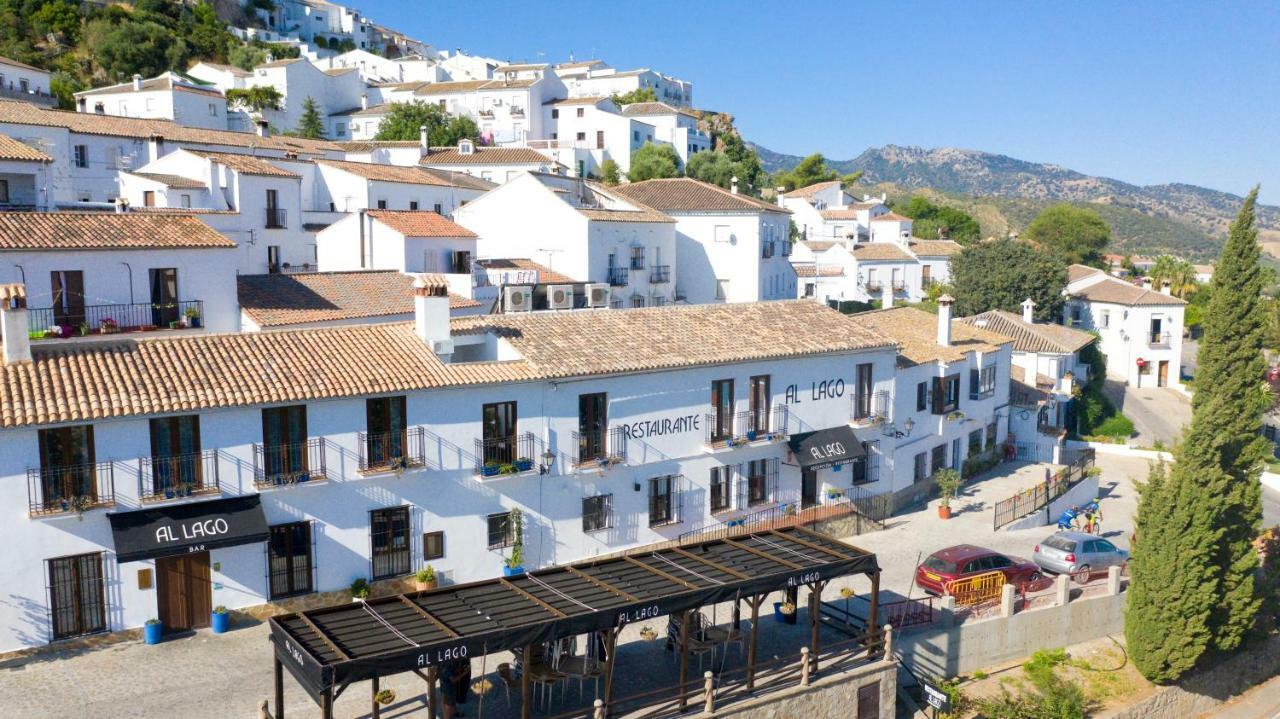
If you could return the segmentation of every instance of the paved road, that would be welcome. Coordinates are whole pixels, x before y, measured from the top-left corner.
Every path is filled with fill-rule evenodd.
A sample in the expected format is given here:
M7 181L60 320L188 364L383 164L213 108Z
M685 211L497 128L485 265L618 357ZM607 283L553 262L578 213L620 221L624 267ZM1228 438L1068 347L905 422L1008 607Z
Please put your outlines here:
M1191 420L1191 403L1189 398L1177 390L1157 387L1140 389L1128 387L1117 381L1107 380L1104 385L1104 393L1111 402L1133 421L1137 435L1130 439L1130 443L1139 446L1153 446L1157 440L1169 447L1180 439L1183 426Z
M1262 496L1264 520L1264 527L1272 527L1280 525L1280 492L1268 488L1264 486L1262 490Z
M1199 346L1198 341L1188 338L1184 338L1181 353L1182 375L1190 377L1194 377L1197 369L1197 359Z
M1227 702L1215 710L1202 715L1198 719L1275 719L1280 716L1280 677L1276 677Z

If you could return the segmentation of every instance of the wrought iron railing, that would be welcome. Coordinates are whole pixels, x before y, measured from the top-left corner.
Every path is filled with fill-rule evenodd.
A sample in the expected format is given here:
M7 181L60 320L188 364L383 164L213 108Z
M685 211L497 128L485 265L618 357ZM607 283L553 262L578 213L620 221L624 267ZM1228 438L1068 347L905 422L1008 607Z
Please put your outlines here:
M220 492L217 457L216 450L205 450L200 452L164 457L139 457L140 499L144 502L162 501L203 494L211 494Z
M649 280L651 284L662 284L670 282L670 265L652 265Z
M874 426L891 422L891 410L890 393L886 390L882 390L860 397L856 391L851 398L851 424L859 427Z
M615 267L608 267L607 278L608 283L612 286L626 286L629 282L629 268L613 266Z
M787 404L780 404L774 406L771 410L759 409L736 413L732 437L740 439L744 439L749 442L764 440L780 439L786 436L789 416Z
M626 458L626 437L620 426L604 430L589 430L585 432L573 432L573 439L576 452L573 459L575 466L579 466L591 464L602 465L624 463Z
M1053 475L1047 480L996 503L994 510L993 524L996 529L1046 507L1055 499L1061 496L1086 477L1095 460L1095 451L1089 447L1074 461Z
M533 470L535 466L534 455L534 437L532 433L512 434L507 436L475 439L476 474L486 477L521 473Z
M324 479L326 475L325 453L323 440L319 438L310 438L303 442L269 445L258 443L253 445L255 486L259 488L266 488Z
M285 209L275 208L265 208L265 229L287 229L287 215Z
M1171 332L1157 332L1155 333L1150 333L1148 337L1149 342L1148 343L1150 347L1166 348L1170 346L1171 342Z
M357 432L358 452L358 471L364 473L387 471L400 471L425 465L425 432L422 426L407 428L403 431L375 433Z
M883 288L883 283L878 280L868 280L863 283L864 289L870 293L880 292Z
M95 463L33 469L28 469L29 513L31 517L72 512L82 513L90 509L115 506L113 462L97 462Z
M203 303L199 299L158 304L148 303L89 305L67 308L36 308L28 310L29 338L34 339L64 339L93 334L109 334L175 328L200 327L203 323Z
M708 446L720 446L737 444L738 440L734 433L736 416L732 414L722 417L718 412L710 412L705 415L705 441Z

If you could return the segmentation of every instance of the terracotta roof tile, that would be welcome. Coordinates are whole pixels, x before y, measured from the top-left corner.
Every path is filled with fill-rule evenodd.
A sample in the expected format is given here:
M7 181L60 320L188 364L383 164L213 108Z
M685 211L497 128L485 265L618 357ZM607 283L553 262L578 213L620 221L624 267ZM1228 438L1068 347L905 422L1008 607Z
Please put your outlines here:
M856 244L852 251L853 256L859 261L913 261L914 257L894 242L870 242Z
M35 249L58 250L160 248L235 248L237 244L191 215L173 215L101 212L2 212L0 216L0 250L26 250Z
M896 213L891 212L879 215L870 219L872 222L881 221L906 222L912 222L912 219Z
M461 81L426 83L419 84L414 91L414 95L430 95L472 92L477 91L490 82L489 80L477 80L475 81Z
M476 260L476 264L485 269L497 272L508 271L537 271L539 282L543 284L574 284L580 281L565 274L552 270L541 264L528 259L520 258L489 258Z
M420 168L422 172L438 179L443 183L458 188L476 190L482 192L486 192L498 186L496 183L461 172L439 169Z
M1091 301L1134 306L1181 306L1187 304L1183 299L1140 287L1107 275L1102 280L1072 292L1073 296Z
M272 164L268 159L280 159L278 158L267 158L250 155L233 153L217 153L194 150L189 150L193 154L210 159L240 174L300 179L300 175Z
M544 106L561 106L594 105L610 98L604 96L588 96L584 97L578 97L563 99L555 99L544 102Z
M625 106L622 111L623 115L629 117L638 117L677 114L698 118L698 114L690 110L676 107L663 102L653 101L632 103Z
M796 264L794 268L798 277L806 278L821 277L834 277L845 276L845 272L843 266L833 265Z
M802 240L797 244L802 244L812 251L815 252L824 252L839 244L837 241L813 240Z
M379 141L367 140L365 141L354 141L338 142L334 144L341 150L347 152L367 152L384 148L400 148L404 149L420 147L420 142L416 140L404 141Z
M394 271L354 271L288 274L241 275L236 278L240 307L262 327L275 327L356 319L411 315L414 311L413 296L414 276ZM472 308L480 306L480 302L450 293L450 309Z
M0 57L0 64L4 64L16 67L20 67L25 69L37 71L42 73L49 74L49 71L24 63L5 57Z
M857 211L853 209L842 208L838 209L830 209L819 211L820 216L825 220L853 220L857 219Z
M317 164L332 167L358 176L369 180L410 184L445 186L453 184L444 178L416 167L411 167L372 163L331 160L316 160Z
M957 319L960 323L989 330L1009 337L1014 340L1014 350L1021 352L1041 352L1065 354L1073 353L1094 342L1095 337L1090 333L1055 324L1043 323L1027 323L1017 314L1000 310L992 310L970 317Z
M1073 264L1068 267L1068 283L1073 283L1095 275L1104 274L1101 270L1083 265L1077 264Z
M923 257L932 257L951 256L957 254L963 250L963 246L956 242L949 240L927 240L911 239L909 247L915 255Z
M134 173L128 173L140 178L160 183L168 187L183 189L204 189L206 186L204 182L198 180L177 175L158 173L132 172Z
M1013 341L1009 338L1000 334L954 321L952 325L952 342L948 347L937 344L938 317L933 314L910 306L864 312L848 316L853 320L898 342L900 363L921 364L932 362L953 362L962 360L968 352L991 352Z
M38 149L30 146L7 135L0 134L0 160L25 161L44 162L49 163L53 162L53 158Z
M722 211L791 213L778 205L739 194L735 194L716 185L689 178L666 178L649 180L612 187L609 192L663 212L705 211L712 212Z
M552 162L547 156L531 148L523 147L475 147L471 154L463 154L455 147L433 148L428 155L422 157L419 164L427 166L461 164L535 164L544 165Z
M784 197L791 198L799 198L806 199L821 191L831 188L833 186L841 186L840 180L832 181L818 183L800 188L784 193Z
M169 72L159 76L146 79L141 82L141 91L145 92L162 91L181 91L207 95L219 98L224 98L223 93L212 86L204 86L174 78ZM135 92L132 81L74 93L76 97L112 94L121 94Z
M432 211L412 211L368 210L368 215L398 232L409 237L476 238L475 233Z

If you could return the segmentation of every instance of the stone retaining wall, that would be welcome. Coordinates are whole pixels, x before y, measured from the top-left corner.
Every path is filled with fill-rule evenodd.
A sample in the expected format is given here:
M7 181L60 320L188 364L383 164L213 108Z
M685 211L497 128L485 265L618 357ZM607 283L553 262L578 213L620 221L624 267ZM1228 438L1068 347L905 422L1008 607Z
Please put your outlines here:
M1280 673L1280 639L1273 638L1262 644L1245 649L1207 669L1183 679L1179 684L1159 689L1156 694L1136 704L1102 716L1108 719L1164 719L1168 717L1193 717L1210 711L1228 699Z
M879 661L856 666L841 672L821 675L808 686L795 686L773 692L765 693L722 709L718 708L712 713L698 712L696 716L741 719L775 719L797 717L813 719L856 716L858 690L867 685L879 684L879 719L895 719L896 681L897 663L892 661ZM701 705L691 704L696 712Z

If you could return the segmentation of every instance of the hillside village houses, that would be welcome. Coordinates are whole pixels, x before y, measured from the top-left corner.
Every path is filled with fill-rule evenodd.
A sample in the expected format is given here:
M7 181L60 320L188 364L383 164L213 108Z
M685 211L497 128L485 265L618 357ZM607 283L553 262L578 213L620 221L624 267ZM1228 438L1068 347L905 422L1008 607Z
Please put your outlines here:
M84 91L74 94L77 111L125 117L172 120L184 126L223 130L228 129L227 103L223 93L209 86L189 81L172 72L167 72L157 77L145 80L136 74L130 82Z
M1067 305L1064 311L1064 324L1087 331L1098 332L1099 348L1105 356L1107 376L1133 387L1181 387L1181 359L1186 301L1171 295L1168 285L1156 290L1113 277L1102 271L1081 265L1068 267Z
M7 58L0 57L0 98L16 99L44 106L56 105L56 99L51 93L51 73L33 66Z

